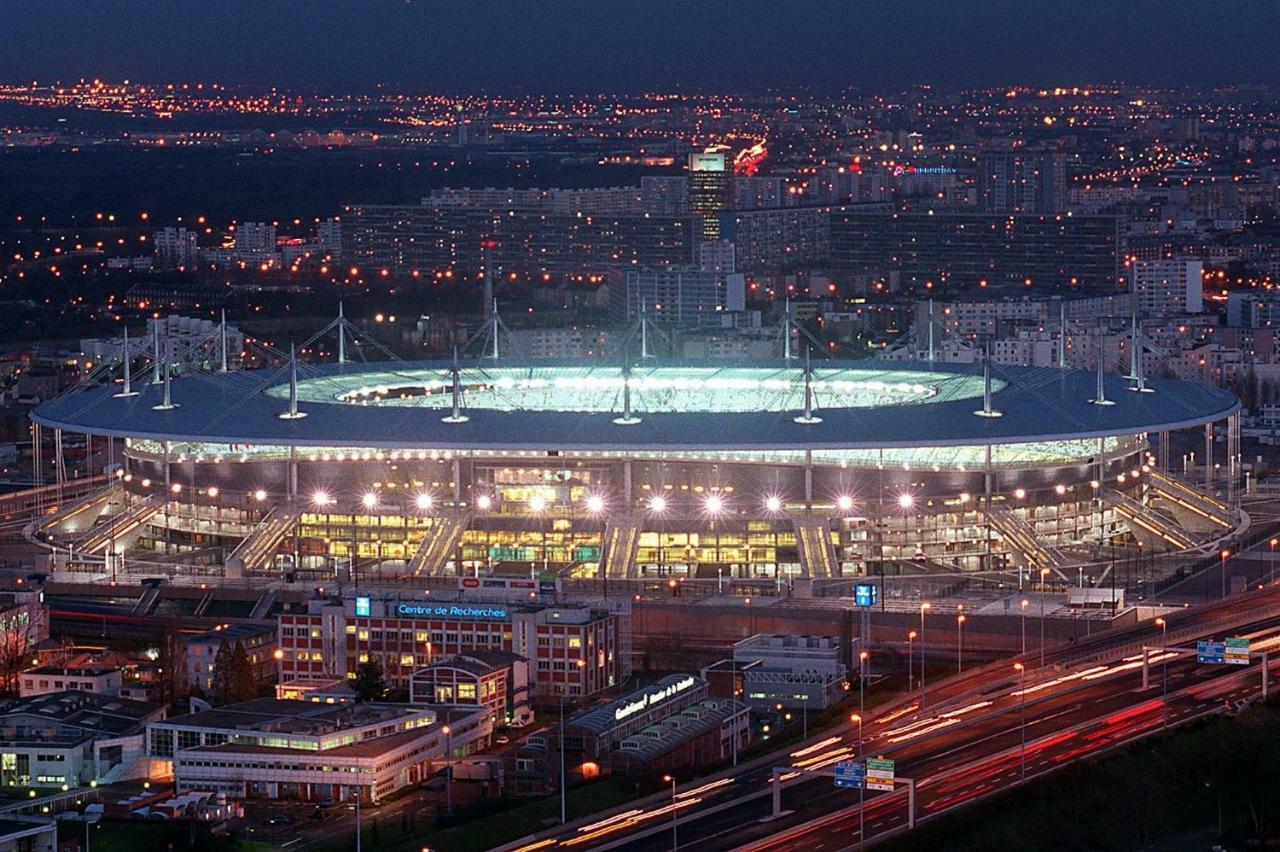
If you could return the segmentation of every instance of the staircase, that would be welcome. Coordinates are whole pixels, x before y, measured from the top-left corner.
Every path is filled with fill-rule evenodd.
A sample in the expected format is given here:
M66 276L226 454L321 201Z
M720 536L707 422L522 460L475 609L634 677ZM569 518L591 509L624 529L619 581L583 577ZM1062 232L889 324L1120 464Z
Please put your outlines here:
M132 615L149 615L155 607L160 595L160 588L157 586L148 586L135 604L131 611Z
M641 519L637 516L624 515L617 518L610 518L607 523L604 535L601 573L603 577L620 578L633 577L635 573L636 559L641 529Z
M255 528L235 549L226 561L227 576L240 576L267 571L271 567L280 545L294 529L301 516L300 509L278 506L271 510Z
M433 515L432 522L408 564L408 572L415 577L424 573L428 576L436 576L441 574L450 557L454 553L470 519L469 513Z
M1028 522L1009 509L998 508L986 511L985 515L988 522L998 533L1011 554L1022 561L1025 567L1044 567L1061 568L1070 562L1058 548L1046 545Z
M826 578L836 576L836 557L831 538L830 521L827 517L805 516L795 516L792 520L797 542L799 557L803 576L814 578Z
M1104 496L1107 502L1135 533L1142 531L1165 542L1173 548L1179 550L1191 548L1196 542L1185 534L1175 520L1166 517L1164 513L1146 506L1118 491L1110 490Z
M260 620L266 618L276 601L276 595L275 591L268 591L260 597L251 611L249 617L251 619Z
M85 555L94 555L102 553L114 542L128 546L140 536L144 526L149 520L162 510L166 503L165 497L157 495L134 503L124 510L87 532L74 542L74 549L79 553Z
M96 491L69 503L61 510L54 514L40 519L33 524L32 536L44 539L56 535L71 535L82 534L93 527L106 509L111 498L116 495L116 488L107 488Z
M1226 530L1231 530L1235 528L1237 521L1235 514L1227 505L1206 494L1202 493L1163 473L1153 470L1148 475L1148 486L1157 495L1180 509L1190 512Z

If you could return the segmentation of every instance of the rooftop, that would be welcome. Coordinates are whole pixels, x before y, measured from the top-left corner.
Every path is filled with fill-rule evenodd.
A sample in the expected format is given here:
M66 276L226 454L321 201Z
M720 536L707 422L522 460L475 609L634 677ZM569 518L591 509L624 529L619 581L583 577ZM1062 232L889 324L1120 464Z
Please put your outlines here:
M281 419L287 408L287 371L279 369L185 376L172 381L174 408L159 411L163 389L139 379L134 397L116 397L117 385L77 391L39 405L31 416L43 425L77 432L173 441L325 448L608 451L829 449L983 445L1099 437L1188 427L1223 418L1240 407L1233 393L1198 383L1155 378L1146 380L1153 393L1133 393L1126 378L1109 374L1104 380L1108 405L1093 405L1097 382L1093 372L999 366L993 386L993 406L1003 417L981 417L982 369L967 365L904 366L888 369L876 362L820 362L814 366L814 400L822 422L796 423L803 399L803 368L778 362L718 368L674 362L634 367L630 380L633 412L641 421L627 426L614 422L624 409L621 368L590 364L502 361L466 364L461 375L466 422L444 423L453 396L446 386L449 365L438 363L303 365L299 419Z

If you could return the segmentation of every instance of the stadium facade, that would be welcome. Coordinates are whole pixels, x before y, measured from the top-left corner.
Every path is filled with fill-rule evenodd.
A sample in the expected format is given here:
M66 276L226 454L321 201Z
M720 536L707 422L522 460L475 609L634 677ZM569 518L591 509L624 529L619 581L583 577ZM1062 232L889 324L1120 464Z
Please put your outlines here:
M641 359L629 365L505 360L288 366L268 370L201 373L79 390L41 405L32 414L38 428L123 439L124 459L107 488L43 520L33 536L58 552L89 560L112 555L182 554L226 576L330 577L348 570L420 576L558 573L568 577L835 578L900 571L1064 568L1121 541L1153 551L1206 549L1241 523L1232 505L1161 470L1152 447L1168 448L1168 432L1203 429L1212 458L1215 422L1227 437L1223 482L1233 482L1239 402L1231 393L1192 382L1121 377L1058 369L996 368L824 361L808 369L797 360L722 366Z

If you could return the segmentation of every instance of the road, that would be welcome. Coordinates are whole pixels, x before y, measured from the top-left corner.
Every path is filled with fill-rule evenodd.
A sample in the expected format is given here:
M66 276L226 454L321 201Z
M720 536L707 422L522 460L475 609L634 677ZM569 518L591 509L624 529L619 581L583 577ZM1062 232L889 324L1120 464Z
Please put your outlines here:
M1148 622L1050 650L1044 669L1036 669L1039 653L1028 654L1025 686L1009 660L945 679L926 693L923 711L918 693L877 709L863 722L864 748L859 750L857 726L847 723L809 739L803 746L678 789L674 795L648 797L586 824L574 824L509 847L524 850L555 848L641 850L670 848L673 815L681 846L726 850L777 836L763 848L841 847L857 840L856 792L835 788L830 778L796 774L783 792L783 807L794 812L769 822L772 770L775 765L817 770L857 756L883 756L896 760L898 775L919 781L918 812L923 819L1018 780L1023 770L1022 719L1026 716L1026 772L1029 777L1169 725L1216 711L1257 694L1262 683L1256 663L1243 672L1239 667L1199 665L1188 650L1155 652L1148 689L1141 690L1142 646L1161 647L1160 628ZM1197 639L1249 634L1258 648L1280 646L1280 589L1268 588L1168 617L1169 646L1192 648ZM868 838L894 830L906 820L905 794L868 795L866 809ZM816 818L831 820L788 841L788 836Z

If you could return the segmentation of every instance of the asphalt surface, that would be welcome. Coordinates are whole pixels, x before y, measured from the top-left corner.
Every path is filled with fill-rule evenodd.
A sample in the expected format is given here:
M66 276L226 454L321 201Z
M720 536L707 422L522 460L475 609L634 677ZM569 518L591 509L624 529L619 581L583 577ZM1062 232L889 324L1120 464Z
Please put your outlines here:
M925 818L1017 781L1025 769L1021 743L1026 735L1025 772L1029 777L1178 722L1230 707L1257 694L1261 683L1257 661L1242 672L1240 667L1201 665L1194 660L1194 638L1252 635L1255 651L1280 641L1280 590L1271 588L1196 611L1169 616L1170 645L1185 649L1151 665L1149 688L1141 689L1141 643L1160 647L1160 628L1149 622L1050 651L1044 669L1034 668L1039 653L1030 654L1024 680L1007 661L947 679L926 695L925 711L920 711L918 692L899 705L886 707L864 721L862 750L856 726L845 723L772 760L677 790L675 798L649 798L593 822L547 836L522 848L658 850L671 848L673 814L680 846L730 850L775 836L765 848L837 848L857 842L857 792L834 787L831 777L796 775L783 790L783 817L771 821L770 783L775 765L824 770L837 761L883 756L897 761L897 775L918 780L918 815ZM900 788L892 794L868 793L864 812L868 839L895 829L906 821L906 797ZM796 828L820 817L834 820L788 839Z

